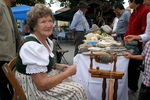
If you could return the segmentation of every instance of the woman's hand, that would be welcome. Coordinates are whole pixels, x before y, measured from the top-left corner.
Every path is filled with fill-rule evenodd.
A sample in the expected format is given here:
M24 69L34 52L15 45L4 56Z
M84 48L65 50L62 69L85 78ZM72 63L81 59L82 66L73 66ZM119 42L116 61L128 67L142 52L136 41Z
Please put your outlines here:
M124 52L123 55L128 58L132 58L132 54L128 52Z
M61 82L65 79L72 75L74 75L76 72L76 65L70 65L72 66L65 65L64 68L66 67L65 71L56 75L52 76L48 76L48 74L47 73L43 73L42 71L42 73L32 74L31 76L33 81L34 81L37 88L42 91L53 88L55 86Z
M64 71L66 73L70 76L75 74L76 72L76 65L72 65L70 66L65 68Z
M125 41L129 42L135 40L140 40L142 38L140 36L136 35L129 35L125 37L124 36L124 41Z
M63 64L55 64L54 67L55 68L59 70L63 70L62 71L67 68L69 67L69 65Z

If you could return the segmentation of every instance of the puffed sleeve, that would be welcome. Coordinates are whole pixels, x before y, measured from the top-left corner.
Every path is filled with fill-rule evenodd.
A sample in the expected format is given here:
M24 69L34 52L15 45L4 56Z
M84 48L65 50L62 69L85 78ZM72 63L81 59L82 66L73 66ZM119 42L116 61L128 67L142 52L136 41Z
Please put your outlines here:
M47 72L47 67L46 67L49 63L49 55L51 55L48 51L43 45L33 41L29 41L29 42L24 43L20 50L19 54L22 60L22 63L25 65L27 65L26 69L26 73L29 74L31 74L43 72Z

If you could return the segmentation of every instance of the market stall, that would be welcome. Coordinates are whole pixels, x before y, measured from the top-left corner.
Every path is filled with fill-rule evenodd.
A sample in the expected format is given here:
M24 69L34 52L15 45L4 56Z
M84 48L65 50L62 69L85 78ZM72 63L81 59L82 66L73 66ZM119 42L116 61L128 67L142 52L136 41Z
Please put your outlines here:
M116 96L117 100L128 100L128 89L127 72L129 59L123 56L124 52L128 51L127 50L120 41L116 41L108 34L110 33L112 29L107 25L101 26L100 28L96 25L92 25L92 27L89 31L85 37L84 44L81 44L79 47L79 52L74 58L74 64L78 65L77 66L77 72L73 77L74 80L80 83L85 87L87 96L88 96L88 100L102 100L102 90L106 87L102 87L103 85L103 79L98 77L92 77L91 73L91 69L96 69L94 70L101 71L98 69L104 70L108 70L108 74L110 74L109 72L113 71L115 72L119 72L123 73L121 77L117 79L117 94ZM91 54L97 55L98 55L98 60L97 62L95 59L93 59L91 61ZM108 76L106 79L107 81L116 79L116 78L112 78L112 76L111 75L109 79ZM106 90L106 94L108 94L108 85L107 83ZM107 95L105 100L108 100L108 96ZM115 58L114 60L114 56L115 54ZM115 65L115 69L114 71L114 67ZM99 55L97 54L101 54L102 55ZM90 67L93 66L93 68ZM92 61L92 65L91 63Z
M31 6L25 5L19 5L11 8L14 15L15 19L20 20L26 20L27 18L27 13L31 8Z

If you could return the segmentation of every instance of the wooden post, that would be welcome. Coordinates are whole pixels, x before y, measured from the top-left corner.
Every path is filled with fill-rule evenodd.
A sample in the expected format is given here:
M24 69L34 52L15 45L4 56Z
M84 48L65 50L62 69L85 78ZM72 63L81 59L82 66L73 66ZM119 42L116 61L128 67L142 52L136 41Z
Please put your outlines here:
M93 69L93 52L91 50L90 59L90 69Z
M116 54L112 55L114 56L114 64L113 71L116 72L116 68L117 56Z
M102 96L102 100L105 100L106 96L106 86L107 88L106 78L103 78L102 88L103 88Z
M109 84L108 95L108 100L113 100L113 91L114 93L113 88L113 80L109 80Z
M114 85L114 89L113 100L117 100L117 96L118 84L118 79L115 79Z

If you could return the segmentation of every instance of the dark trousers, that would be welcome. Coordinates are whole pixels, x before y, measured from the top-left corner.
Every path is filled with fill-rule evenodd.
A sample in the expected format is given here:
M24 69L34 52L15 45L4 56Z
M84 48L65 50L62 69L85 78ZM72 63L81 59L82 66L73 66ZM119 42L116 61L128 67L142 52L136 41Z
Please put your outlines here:
M12 91L13 93L12 88L9 82L2 69L2 65L7 62L3 61L0 61L0 100L12 100L12 93L13 95Z
M150 87L145 86L142 82L139 94L138 100L150 100Z
M74 56L78 53L79 49L78 48L80 44L83 44L83 40L85 39L84 36L85 32L83 31L76 31L75 34L75 44L74 42L75 46L75 49Z
M129 89L130 89L136 92L138 89L138 82L140 74L140 70L139 69L142 64L143 60L139 60L131 59L129 60L128 71L128 85ZM138 53L141 54L142 50L142 46L140 43L138 46L140 52Z
M129 89L134 90L132 91L137 91L138 89L138 82L140 74L140 70L138 69L142 63L142 61L140 60L130 59L128 69L128 85Z

